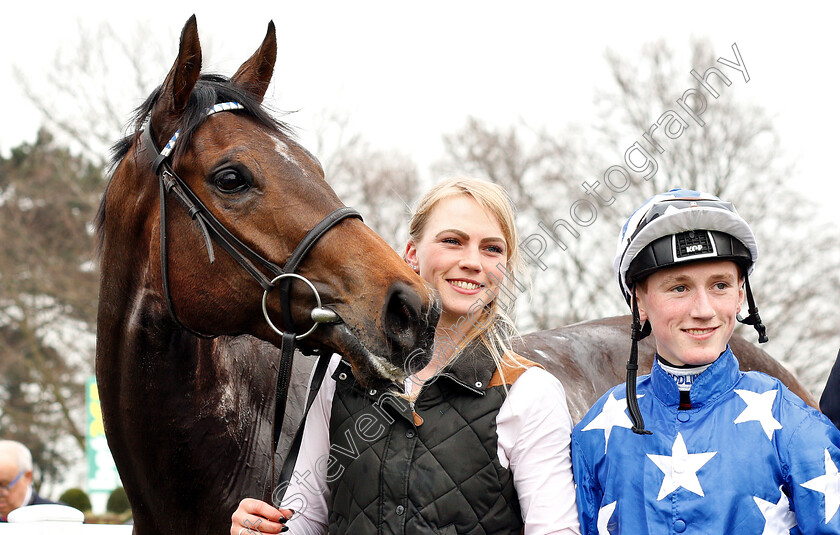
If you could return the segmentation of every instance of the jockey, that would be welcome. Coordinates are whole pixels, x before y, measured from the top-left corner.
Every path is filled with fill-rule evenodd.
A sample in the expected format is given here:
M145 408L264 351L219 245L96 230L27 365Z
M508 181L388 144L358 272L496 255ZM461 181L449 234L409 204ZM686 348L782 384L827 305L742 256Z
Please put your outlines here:
M776 379L759 372L741 372L728 343L738 319L757 328L760 342L767 338L754 301L748 278L759 255L753 231L731 204L706 193L676 189L653 197L634 213L620 231L614 270L623 295L633 313L633 336L627 383L608 391L573 430L572 453L582 534L600 535L611 533L736 533L743 535L777 533L840 534L840 431ZM656 357L650 374L636 379L637 342L651 332L656 340ZM746 296L749 316L738 316Z

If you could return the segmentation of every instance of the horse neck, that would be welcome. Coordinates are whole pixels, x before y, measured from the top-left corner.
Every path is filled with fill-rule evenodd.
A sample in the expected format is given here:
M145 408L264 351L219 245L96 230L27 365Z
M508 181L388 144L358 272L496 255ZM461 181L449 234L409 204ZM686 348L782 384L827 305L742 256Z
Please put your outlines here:
M238 501L247 496L269 499L271 490L272 431L274 396L279 357L277 348L249 336L223 337L213 340L201 340L178 328L169 316L160 284L160 266L149 259L157 230L157 177L140 171L131 151L109 186L101 278L97 341L97 377L109 444L133 508L137 533L224 533Z
M135 510L136 523L150 525L148 532L175 532L186 517L201 518L202 532L217 532L227 523L237 502L245 496L267 497L271 483L267 481L271 458L272 385L276 378L276 348L249 337L202 340L176 327L155 284L146 243L124 246L105 243L122 261L102 268L97 344L97 376L108 439L123 482ZM249 377L248 383L238 378Z
M133 313L148 317L143 328L127 328L109 349L103 347L99 359L106 353L117 365L98 367L99 380L116 387L102 392L109 441L125 487L133 504L142 503L140 514L135 512L136 523L150 525L148 532L173 533L183 528L183 518L196 518L196 532L222 532L239 500L247 496L267 498L271 489L269 478L271 458L272 373L257 369L263 348L249 337L215 340L202 340L174 327L160 328L170 322L161 316L151 319L162 306L158 302L152 309ZM233 380L240 376L251 377L249 382ZM270 358L261 360L268 367Z
M160 267L151 265L150 258L154 235L159 229L157 178L140 159L134 146L128 152L117 168L106 191L105 232L100 270L99 312L97 322L97 373L106 391L112 385L126 382L127 375L140 371L142 375L154 381L165 380L175 373L186 389L190 389L196 376L183 373L200 355L198 340L190 340L182 336L177 327L169 320L160 282ZM177 349L180 354L176 359L168 355ZM177 364L187 363L186 367Z

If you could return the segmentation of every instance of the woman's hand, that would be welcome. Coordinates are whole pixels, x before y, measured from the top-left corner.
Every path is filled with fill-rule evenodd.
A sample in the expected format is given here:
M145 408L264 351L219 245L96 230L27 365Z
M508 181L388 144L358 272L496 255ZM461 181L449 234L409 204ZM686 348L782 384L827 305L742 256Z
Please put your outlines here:
M288 509L278 509L265 502L251 498L245 498L240 503L237 509L232 516L231 535L256 535L262 533L274 534L284 532L289 529L284 524L295 512Z

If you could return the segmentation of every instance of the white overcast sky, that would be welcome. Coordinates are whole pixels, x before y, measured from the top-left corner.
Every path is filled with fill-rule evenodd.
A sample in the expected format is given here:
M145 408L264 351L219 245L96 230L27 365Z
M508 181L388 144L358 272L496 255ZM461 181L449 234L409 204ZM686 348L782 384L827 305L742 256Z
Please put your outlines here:
M333 107L351 111L355 127L374 144L401 151L423 164L440 156L440 136L461 127L469 114L503 125L522 119L533 125L544 124L558 131L573 121L586 129L596 89L606 83L604 52L608 46L631 58L648 42L663 38L674 48L686 50L691 37L708 37L717 56L732 58L731 44L737 43L752 80L747 84L732 70L739 95L763 105L774 118L787 155L798 158L797 185L818 191L836 184L837 126L840 115L834 92L840 85L837 63L840 39L836 30L837 14L820 4L805 2L575 2L572 6L555 2L366 2L206 1L192 3L151 0L144 2L81 0L60 3L14 2L0 8L0 79L4 108L0 115L0 154L35 135L40 119L21 95L12 74L13 63L32 75L48 69L57 49L72 40L80 19L90 26L102 19L127 32L140 21L156 21L162 41L169 40L172 60L177 52L177 35L189 15L196 13L201 37L212 45L204 57L205 68L229 75L257 47L271 18L277 23L280 51L270 98L274 108L302 110L291 121L302 128L302 139L306 145L307 114ZM702 71L709 66L685 64L684 87L691 85L690 69ZM126 113L140 102L145 95L126 95ZM816 192L827 208L835 196ZM592 169L593 178L603 171Z

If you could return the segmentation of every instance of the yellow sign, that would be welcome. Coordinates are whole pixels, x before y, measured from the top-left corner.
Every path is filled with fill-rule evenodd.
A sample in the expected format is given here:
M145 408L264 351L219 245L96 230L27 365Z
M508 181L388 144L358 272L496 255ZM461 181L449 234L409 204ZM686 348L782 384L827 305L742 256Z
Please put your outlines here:
M120 485L119 477L106 440L99 396L95 378L91 377L87 382L86 389L87 427L86 448L88 463L88 492L110 492Z

